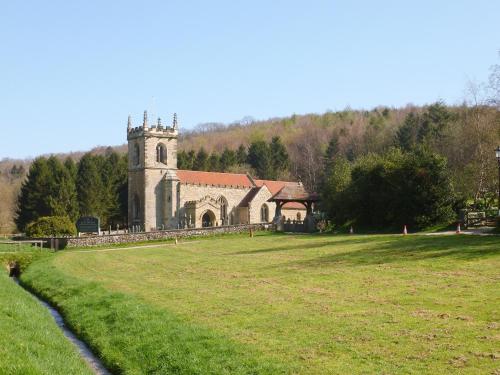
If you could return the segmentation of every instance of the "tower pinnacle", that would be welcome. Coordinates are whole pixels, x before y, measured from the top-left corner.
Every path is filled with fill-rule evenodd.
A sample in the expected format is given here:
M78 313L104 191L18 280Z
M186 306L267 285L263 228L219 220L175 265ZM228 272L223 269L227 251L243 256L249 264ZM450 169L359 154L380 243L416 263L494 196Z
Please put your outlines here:
M178 114L174 113L173 118L173 129L176 129L177 127L177 115Z
M132 127L132 124L131 117L129 114L128 118L127 129L130 131Z
M147 119L147 110L144 111L143 124L143 128L146 129L147 129L148 125L147 124L148 117Z

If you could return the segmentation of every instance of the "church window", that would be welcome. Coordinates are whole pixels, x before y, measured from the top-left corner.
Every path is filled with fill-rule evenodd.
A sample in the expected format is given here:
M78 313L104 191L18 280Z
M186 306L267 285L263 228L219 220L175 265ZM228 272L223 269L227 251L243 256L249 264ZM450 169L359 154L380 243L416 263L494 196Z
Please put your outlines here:
M265 223L269 222L269 209L266 203L261 206L261 222Z
M140 215L140 202L139 198L137 194L135 194L133 198L132 205L132 216L134 220L138 220Z
M167 158L167 151L165 145L164 145L160 143L160 144L157 145L156 150L156 160L157 162L166 164Z

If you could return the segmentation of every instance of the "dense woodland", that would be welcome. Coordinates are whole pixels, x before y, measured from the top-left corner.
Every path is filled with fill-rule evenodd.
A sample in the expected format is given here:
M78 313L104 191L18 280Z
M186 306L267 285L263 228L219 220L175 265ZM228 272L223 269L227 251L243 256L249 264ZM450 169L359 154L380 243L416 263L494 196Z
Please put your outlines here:
M421 107L409 105L403 108L380 107L370 110L345 110L320 114L294 115L289 117L258 121L247 118L235 124L204 124L191 131L184 131L179 140L178 168L185 169L231 172L247 172L258 177L268 179L301 180L307 188L321 193L323 197L323 211L338 225L352 222L370 226L410 224L420 227L451 219L458 208L466 206L480 208L495 206L498 186L497 163L493 153L500 140L500 67L495 65L492 70L488 85L470 85L467 99L460 106L450 106L440 102ZM0 231L7 232L14 230L14 222L21 231L36 217L50 215L65 215L73 219L86 214L98 215L105 226L125 223L126 214L127 164L125 153L126 145L113 148L99 148L85 154L56 155L28 161L3 160L0 164Z

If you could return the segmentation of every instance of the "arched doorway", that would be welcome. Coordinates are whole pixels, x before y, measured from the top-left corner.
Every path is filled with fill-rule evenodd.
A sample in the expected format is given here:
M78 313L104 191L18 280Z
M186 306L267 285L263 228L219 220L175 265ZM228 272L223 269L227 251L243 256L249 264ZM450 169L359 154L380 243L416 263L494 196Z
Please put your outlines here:
M210 210L207 210L202 216L202 227L210 227L215 226L216 218L215 214Z

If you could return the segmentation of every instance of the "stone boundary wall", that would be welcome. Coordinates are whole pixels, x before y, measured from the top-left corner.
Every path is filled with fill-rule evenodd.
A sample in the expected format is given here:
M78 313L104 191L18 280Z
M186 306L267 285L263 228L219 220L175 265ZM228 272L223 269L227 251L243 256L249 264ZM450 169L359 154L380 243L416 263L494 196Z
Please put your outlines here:
M45 238L49 245L51 241L58 240L59 249L65 248L86 247L127 243L142 242L153 240L164 240L178 238L184 238L214 235L232 233L244 233L249 232L251 228L254 231L265 230L268 226L264 224L244 224L240 225L236 225L213 227L167 230L161 230L149 232L118 234L94 236L59 238L53 239Z

